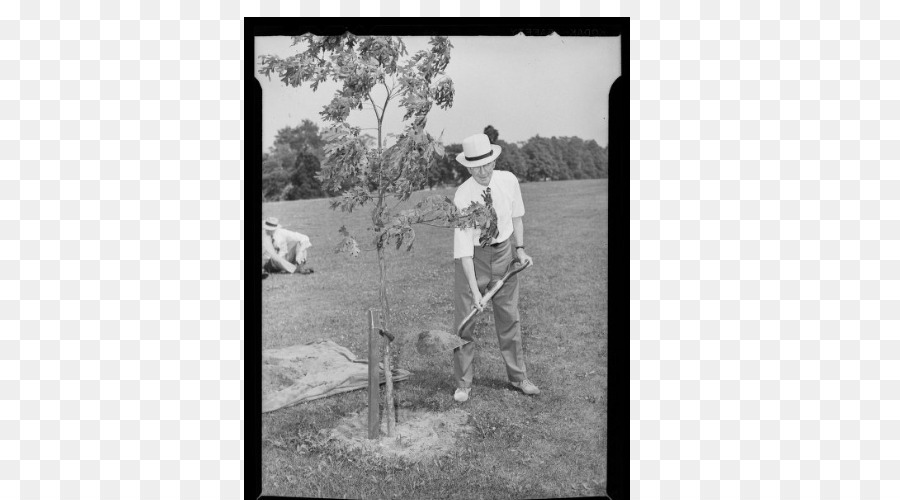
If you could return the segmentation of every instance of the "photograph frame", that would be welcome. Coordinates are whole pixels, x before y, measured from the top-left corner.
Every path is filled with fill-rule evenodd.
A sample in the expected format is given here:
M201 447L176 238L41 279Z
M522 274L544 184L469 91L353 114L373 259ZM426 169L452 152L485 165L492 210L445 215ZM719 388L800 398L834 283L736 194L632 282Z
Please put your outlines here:
M247 230L262 219L261 156L255 152L262 151L262 91L256 79L255 36L296 35L307 31L322 35L337 35L349 31L358 35L381 34L416 36L436 34L454 36L487 35L513 35L520 32L528 36L544 36L554 33L564 36L621 36L621 74L609 90L609 182L617 183L616 190L610 186L608 195L609 207L608 234L610 259L625 258L630 240L616 237L627 233L629 202L625 196L625 184L630 177L629 143L630 121L629 116L630 42L628 18L443 18L439 19L393 18L244 18L245 158L245 255L248 263L263 253L258 241L250 241ZM628 330L626 293L617 294L609 284L616 283L627 292L626 265L608 266L608 331L614 333L608 334L607 427L607 498L627 499L629 488L629 426L630 398L626 398L629 385L629 336L618 332ZM291 498L262 496L262 338L262 283L245 273L245 417L245 493L248 498Z

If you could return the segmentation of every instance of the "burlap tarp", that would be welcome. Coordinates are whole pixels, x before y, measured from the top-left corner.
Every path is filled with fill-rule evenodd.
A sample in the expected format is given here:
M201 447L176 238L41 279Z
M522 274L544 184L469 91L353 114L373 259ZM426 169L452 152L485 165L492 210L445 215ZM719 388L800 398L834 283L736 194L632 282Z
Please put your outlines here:
M296 404L366 387L368 383L368 360L359 360L351 351L329 340L320 340L305 344L263 351L263 413L268 412ZM397 381L409 378L410 372L396 368L392 373L392 380ZM380 366L379 371L381 385L385 382L383 370Z

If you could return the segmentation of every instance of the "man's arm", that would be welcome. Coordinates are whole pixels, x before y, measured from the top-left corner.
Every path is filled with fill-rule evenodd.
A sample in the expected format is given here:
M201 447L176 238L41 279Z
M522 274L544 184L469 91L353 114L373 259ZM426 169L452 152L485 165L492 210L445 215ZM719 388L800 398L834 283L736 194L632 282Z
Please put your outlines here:
M460 259L464 274L469 285L475 301L475 306L478 308L479 312L483 311L482 296L478 288L474 267L473 258L471 257L461 257Z
M296 266L285 259L275 249L271 238L264 234L263 237L263 256L264 258L268 257L273 259L279 263L286 271L292 273L296 270Z
M266 235L264 230L263 235L263 243L264 257L267 252L271 256L277 256L278 254L274 247L273 243L271 238Z
M524 247L524 226L522 217L515 217L512 219L513 223L513 232L512 241L516 247ZM524 248L517 248L515 254L518 260L524 265L529 263L533 264L533 259L526 253Z
M285 242L287 243L282 250L282 256L286 256L294 244L299 245L298 252L299 253L304 251L311 247L311 242L309 237L301 233L293 231L280 229L280 236L284 238Z

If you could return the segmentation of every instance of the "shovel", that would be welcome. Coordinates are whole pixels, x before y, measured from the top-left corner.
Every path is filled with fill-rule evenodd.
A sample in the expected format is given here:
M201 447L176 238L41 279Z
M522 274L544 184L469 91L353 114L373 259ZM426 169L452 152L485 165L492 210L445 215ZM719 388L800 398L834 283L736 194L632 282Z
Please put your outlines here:
M416 347L418 352L423 355L432 355L440 353L447 350L452 350L472 342L461 339L459 334L464 328L476 315L478 311L477 307L473 306L472 310L462 321L458 327L455 335L445 331L439 330L430 330L424 331L419 334ZM486 304L511 277L527 268L531 264L515 266L516 262L512 262L504 276L482 297L482 304Z

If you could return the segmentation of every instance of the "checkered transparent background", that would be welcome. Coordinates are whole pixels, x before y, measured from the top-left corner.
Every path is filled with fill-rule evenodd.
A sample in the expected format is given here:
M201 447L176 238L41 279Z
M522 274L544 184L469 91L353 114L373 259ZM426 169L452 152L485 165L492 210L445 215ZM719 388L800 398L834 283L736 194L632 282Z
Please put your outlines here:
M658 3L627 11L632 20L631 143L631 498L756 499L900 498L900 190L900 100L899 23L897 3L808 2Z
M0 281L0 499L41 499L54 498L113 499L237 498L242 490L243 461L243 313L242 30L240 5L232 1L210 13L173 2L21 2L3 2L0 18Z

